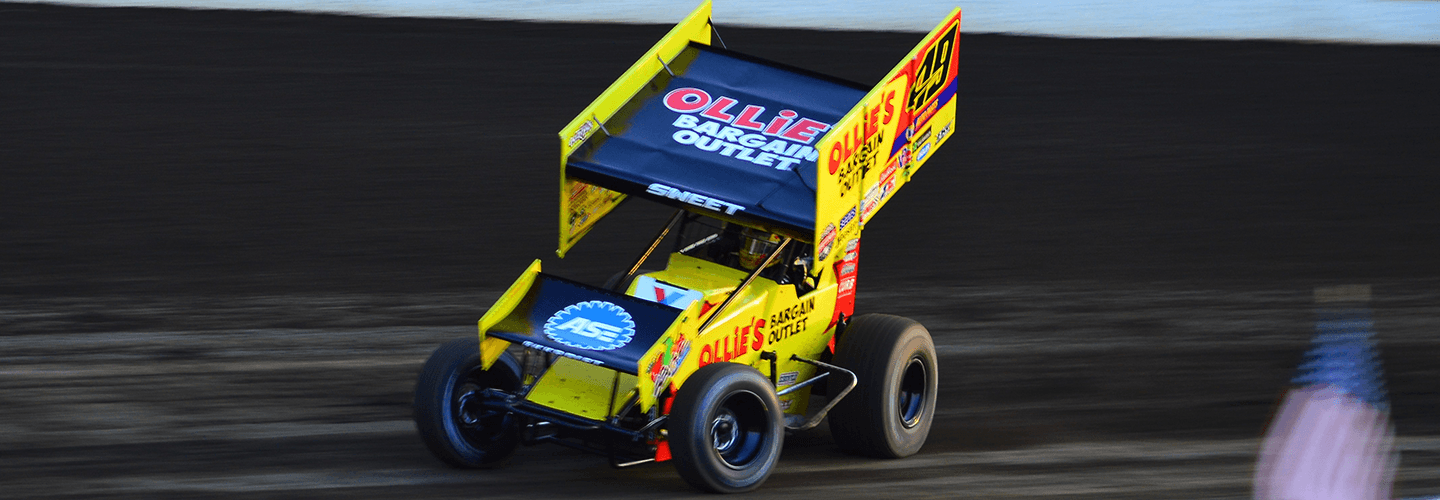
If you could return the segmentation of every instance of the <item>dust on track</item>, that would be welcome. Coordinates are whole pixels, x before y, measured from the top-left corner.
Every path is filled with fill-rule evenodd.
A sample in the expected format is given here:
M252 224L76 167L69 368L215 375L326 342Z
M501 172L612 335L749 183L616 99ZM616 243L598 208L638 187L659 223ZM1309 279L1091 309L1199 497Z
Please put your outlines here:
M235 305L237 317L221 321L201 319L199 329L17 335L0 338L0 423L11 492L19 497L133 495L391 496L460 494L482 490L495 497L570 495L657 498L689 492L665 464L615 472L600 459L557 447L524 448L508 469L454 472L427 455L408 420L411 383L432 346L474 332L459 326L383 326L398 317L376 313L350 327L276 328L263 323L303 323L337 304L383 311L393 297L289 297ZM789 437L779 470L760 496L781 498L821 493L839 498L869 498L900 487L921 497L949 497L959 490L976 497L1157 498L1244 496L1264 421L1307 341L1310 318L1308 290L1175 289L1176 284L1103 288L1079 283L1034 283L1021 286L990 285L875 293L865 298L869 307L913 316L929 325L941 355L942 389L935 427L922 454L899 462L861 459L839 454L824 427ZM1405 462L1402 491L1422 492L1439 485L1440 432L1427 411L1435 396L1426 394L1440 342L1428 330L1437 311L1436 283L1390 283L1386 298L1375 303L1377 327L1383 332ZM69 304L29 305L29 318L63 330ZM131 311L132 321L169 322L170 309L152 304ZM464 297L436 295L415 298L440 310L465 307ZM266 318L256 328L231 328L246 318Z

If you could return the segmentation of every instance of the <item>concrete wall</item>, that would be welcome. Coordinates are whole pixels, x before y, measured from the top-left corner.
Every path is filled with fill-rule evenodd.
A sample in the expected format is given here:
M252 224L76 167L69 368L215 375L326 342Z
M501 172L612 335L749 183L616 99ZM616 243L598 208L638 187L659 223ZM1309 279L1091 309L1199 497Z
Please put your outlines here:
M1000 32L1083 37L1245 38L1440 44L1440 0L1210 0L1206 1L1162 0L916 0L905 2L862 2L835 0L716 0L714 12L716 23L736 25L876 30L926 31L955 5L965 9L964 30L971 33ZM76 0L52 0L48 3L84 5L288 10L390 16L445 17L592 22L675 23L699 2L652 0Z

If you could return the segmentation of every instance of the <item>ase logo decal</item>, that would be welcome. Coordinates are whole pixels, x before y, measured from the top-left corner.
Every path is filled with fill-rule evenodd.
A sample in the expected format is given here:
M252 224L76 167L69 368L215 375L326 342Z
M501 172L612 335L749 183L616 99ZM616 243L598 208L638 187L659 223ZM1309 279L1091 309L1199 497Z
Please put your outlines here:
M626 345L632 340L635 333L635 324L631 315L618 305L605 301L593 300L570 305L551 316L546 322L543 328L546 335L555 342L571 347L596 351L604 351L617 349Z

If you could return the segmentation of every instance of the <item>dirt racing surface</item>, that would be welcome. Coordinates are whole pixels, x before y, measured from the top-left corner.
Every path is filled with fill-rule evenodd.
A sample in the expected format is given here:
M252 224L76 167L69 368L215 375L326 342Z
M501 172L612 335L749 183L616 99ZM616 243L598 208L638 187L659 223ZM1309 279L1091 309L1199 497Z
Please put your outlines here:
M68 8L0 3L0 482L6 498L544 498L665 498L693 493L666 464L612 471L603 459L554 446L525 448L501 471L456 471L429 457L408 419L411 384L428 351L447 339L474 334L475 320L532 258L561 275L599 283L636 254L669 211L635 201L605 222L564 261L554 258L556 132L669 27L353 18L277 13ZM929 326L941 354L941 406L929 442L919 455L893 462L840 455L824 428L789 436L777 472L755 496L865 498L1247 498L1259 436L1314 332L1313 287L1369 283L1402 457L1396 496L1440 495L1440 206L1435 117L1440 116L1440 48L1244 42L1067 39L963 35L958 133L865 231L858 309L907 315ZM760 30L720 27L731 49L862 82L875 82L922 37L918 34Z

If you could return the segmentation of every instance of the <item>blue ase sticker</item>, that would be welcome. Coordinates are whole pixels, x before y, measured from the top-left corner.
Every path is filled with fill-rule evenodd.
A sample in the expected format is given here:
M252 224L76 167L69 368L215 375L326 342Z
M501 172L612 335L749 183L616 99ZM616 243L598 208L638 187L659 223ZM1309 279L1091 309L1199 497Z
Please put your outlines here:
M542 329L551 340L570 347L595 351L605 351L617 349L626 345L633 339L635 332L635 324L631 315L618 305L605 301L593 300L570 305L551 316Z

